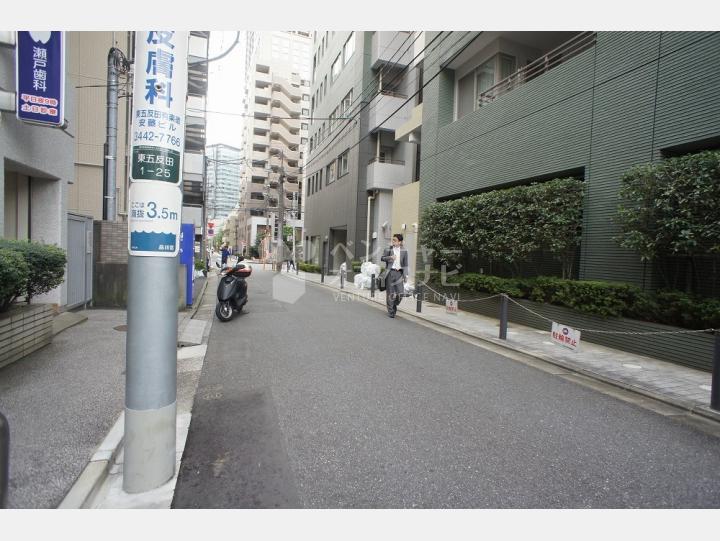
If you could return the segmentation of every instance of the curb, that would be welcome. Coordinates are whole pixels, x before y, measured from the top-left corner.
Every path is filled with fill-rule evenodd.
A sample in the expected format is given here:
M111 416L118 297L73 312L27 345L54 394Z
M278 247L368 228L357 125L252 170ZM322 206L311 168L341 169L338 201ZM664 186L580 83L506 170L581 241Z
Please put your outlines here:
M114 462L121 448L124 435L124 410L120 415L91 459L62 501L58 506L58 509L83 509L92 499L96 495Z
M685 411L711 421L720 423L720 412L714 411L708 406L700 406L664 396L649 390L618 380L612 379L584 368L578 367L539 353L529 351L501 340L485 336L473 334L430 319L420 314L403 311L398 312L404 316L408 316L436 326L456 332L474 339L488 343L564 369L569 371L645 397ZM346 292L346 289L340 289L328 284L311 281L304 278L296 277L297 279L330 289ZM350 294L370 304L383 304L377 300L359 295L351 291Z
M62 509L80 509L87 508L88 503L97 495L122 448L124 433L124 409L103 441L98 447L88 463L76 480L57 508ZM201 305L207 286L208 280L206 280L201 291L197 297L196 302L188 319L193 318Z

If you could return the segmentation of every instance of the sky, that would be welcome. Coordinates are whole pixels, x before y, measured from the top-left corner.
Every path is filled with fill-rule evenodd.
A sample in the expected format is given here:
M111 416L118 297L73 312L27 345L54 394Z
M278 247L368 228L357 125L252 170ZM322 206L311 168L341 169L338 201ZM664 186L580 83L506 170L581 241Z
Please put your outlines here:
M207 103L207 126L206 137L208 145L222 143L241 148L243 117L238 115L243 113L243 103L245 79L245 32L240 30L239 37L240 41L228 55L216 61L210 62L208 75L209 81ZM232 45L236 38L237 32L233 31L210 31L209 55L211 59L223 53Z

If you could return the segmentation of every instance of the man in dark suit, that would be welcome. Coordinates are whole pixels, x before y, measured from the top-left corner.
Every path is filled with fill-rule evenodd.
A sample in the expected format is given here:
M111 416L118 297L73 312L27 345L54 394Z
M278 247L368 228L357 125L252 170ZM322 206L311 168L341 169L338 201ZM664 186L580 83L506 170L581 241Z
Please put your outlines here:
M407 280L408 270L408 254L402 245L403 239L403 234L395 234L392 238L392 246L384 251L381 261L385 261L387 270L386 281L386 303L389 317L394 318L404 290L404 284Z

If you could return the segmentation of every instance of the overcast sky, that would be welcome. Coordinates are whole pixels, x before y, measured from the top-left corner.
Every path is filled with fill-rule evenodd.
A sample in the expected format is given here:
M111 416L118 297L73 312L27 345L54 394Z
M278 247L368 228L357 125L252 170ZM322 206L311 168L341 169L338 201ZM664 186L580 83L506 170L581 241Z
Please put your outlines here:
M207 145L221 143L240 148L242 139L243 116L236 116L243 113L243 102L245 79L244 75L245 65L245 31L240 31L240 41L228 55L222 59L209 63L209 80L207 104ZM208 57L212 58L227 50L235 40L236 32L211 31Z

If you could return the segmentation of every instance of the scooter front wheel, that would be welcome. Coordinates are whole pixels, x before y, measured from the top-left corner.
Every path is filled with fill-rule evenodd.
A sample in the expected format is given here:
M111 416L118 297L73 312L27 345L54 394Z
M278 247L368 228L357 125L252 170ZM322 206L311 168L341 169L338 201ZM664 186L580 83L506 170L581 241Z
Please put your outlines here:
M233 317L234 313L229 301L224 302L218 302L216 306L215 313L219 320L225 322L230 321Z

